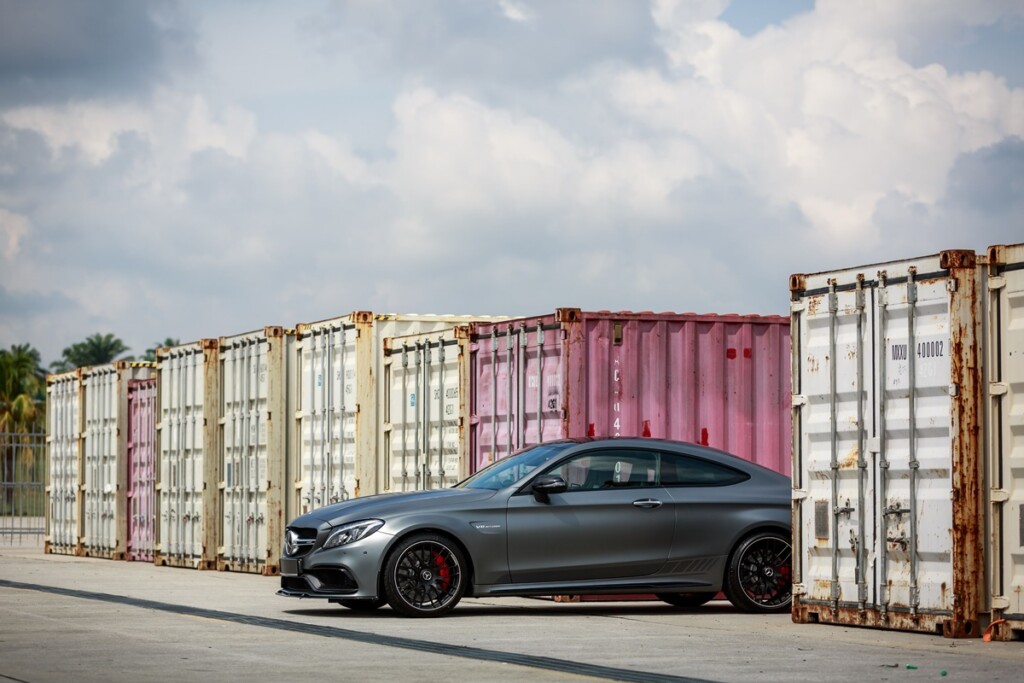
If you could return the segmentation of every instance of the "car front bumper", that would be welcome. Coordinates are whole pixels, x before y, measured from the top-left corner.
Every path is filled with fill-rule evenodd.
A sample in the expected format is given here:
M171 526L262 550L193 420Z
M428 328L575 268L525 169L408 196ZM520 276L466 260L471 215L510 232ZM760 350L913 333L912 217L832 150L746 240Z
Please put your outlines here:
M282 556L280 563L280 574L281 587L277 594L288 597L336 599L340 598L369 599L378 597L379 577L386 551L393 539L391 535L379 531L357 542L327 550L317 548L302 556L296 557Z

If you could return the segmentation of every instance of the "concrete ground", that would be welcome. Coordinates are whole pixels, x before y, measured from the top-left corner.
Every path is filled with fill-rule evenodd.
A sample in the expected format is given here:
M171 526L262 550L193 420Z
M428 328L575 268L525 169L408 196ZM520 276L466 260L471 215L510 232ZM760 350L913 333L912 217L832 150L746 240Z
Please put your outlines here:
M148 564L44 554L38 546L0 547L0 682L95 681L414 681L688 681L1019 681L1024 679L1024 643L945 639L932 635L793 623L788 615L752 616L737 612L728 603L716 601L697 611L680 611L659 602L561 603L536 599L466 599L446 618L417 620L398 617L387 608L362 614L319 601L276 597L278 579L251 575L159 567Z

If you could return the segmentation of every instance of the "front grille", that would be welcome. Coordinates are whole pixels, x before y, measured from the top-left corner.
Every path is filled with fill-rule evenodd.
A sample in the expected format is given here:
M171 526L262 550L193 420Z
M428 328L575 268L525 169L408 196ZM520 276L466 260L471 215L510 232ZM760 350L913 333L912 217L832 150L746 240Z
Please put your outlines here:
M313 548L316 542L318 530L314 528L288 527L285 533L285 554L290 557L300 557L309 553Z
M281 588L285 590L300 592L309 591L310 587L307 581L300 577L281 577Z

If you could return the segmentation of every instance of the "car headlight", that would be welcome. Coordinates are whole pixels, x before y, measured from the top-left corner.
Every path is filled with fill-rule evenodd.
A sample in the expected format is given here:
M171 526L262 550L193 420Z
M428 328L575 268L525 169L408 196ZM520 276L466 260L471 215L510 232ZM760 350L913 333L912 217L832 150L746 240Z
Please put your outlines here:
M329 549L348 544L362 539L370 535L383 526L384 520L371 519L348 524L335 529L330 535L324 544L323 549Z

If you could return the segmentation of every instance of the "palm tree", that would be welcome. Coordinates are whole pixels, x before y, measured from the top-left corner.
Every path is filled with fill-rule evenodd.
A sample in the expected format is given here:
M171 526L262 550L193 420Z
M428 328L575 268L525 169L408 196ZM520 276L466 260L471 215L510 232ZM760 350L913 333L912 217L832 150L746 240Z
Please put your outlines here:
M45 399L45 373L40 367L40 353L28 344L12 345L10 350L0 349L0 432L12 432L25 433L42 431Z
M162 342L156 342L153 347L146 350L143 360L148 361L156 361L156 353L158 349L163 348L175 347L181 344L180 340L178 339L168 337Z
M62 353L62 359L51 363L51 369L55 372L66 372L80 367L100 365L112 362L129 349L121 340L110 333L104 335L97 332L81 342L76 343L64 349Z

